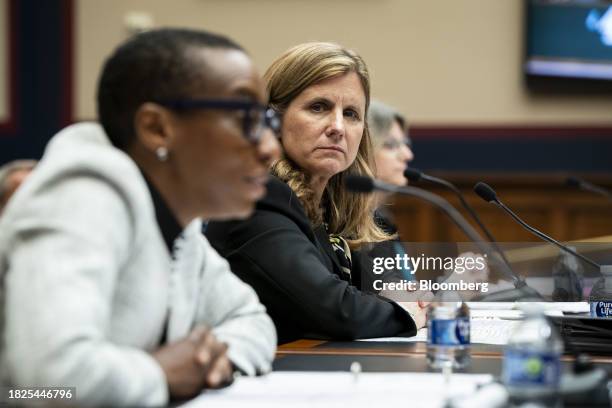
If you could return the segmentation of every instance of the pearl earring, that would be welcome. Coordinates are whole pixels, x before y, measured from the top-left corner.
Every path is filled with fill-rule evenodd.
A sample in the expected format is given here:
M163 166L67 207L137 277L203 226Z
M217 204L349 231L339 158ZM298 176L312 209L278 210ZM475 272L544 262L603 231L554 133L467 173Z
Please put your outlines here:
M167 160L168 156L168 150L165 146L161 146L157 148L155 152L157 157L159 161L164 162Z

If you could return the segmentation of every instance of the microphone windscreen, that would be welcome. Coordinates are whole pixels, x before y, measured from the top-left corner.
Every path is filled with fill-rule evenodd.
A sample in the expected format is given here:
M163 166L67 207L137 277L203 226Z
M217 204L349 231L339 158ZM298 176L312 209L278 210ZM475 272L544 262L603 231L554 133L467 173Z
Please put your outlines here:
M374 180L370 178L365 176L353 175L348 175L345 180L345 185L348 190L354 192L363 193L367 193L371 192L375 189L374 186Z
M474 187L474 192L480 197L484 200L488 202L494 202L498 201L496 195L495 191L488 185L487 184L482 182L478 182Z
M565 183L567 186L576 188L580 188L582 184L582 181L576 177L570 176L566 179Z
M418 182L420 181L422 177L422 173L420 170L413 168L406 168L404 172L404 176L411 182Z

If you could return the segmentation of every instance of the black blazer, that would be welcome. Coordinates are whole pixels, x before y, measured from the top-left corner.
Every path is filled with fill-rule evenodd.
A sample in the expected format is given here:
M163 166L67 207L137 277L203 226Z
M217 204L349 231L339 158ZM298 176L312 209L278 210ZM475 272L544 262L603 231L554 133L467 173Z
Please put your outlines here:
M323 227L314 231L296 195L286 184L273 176L268 184L268 194L257 205L254 215L246 221L212 222L207 227L206 236L221 255L229 261L233 272L253 287L276 325L279 344L303 338L350 340L360 338L394 336L413 336L416 332L415 324L408 313L392 301L376 295L364 293L341 278L340 265ZM353 270L351 279L357 279L362 272Z

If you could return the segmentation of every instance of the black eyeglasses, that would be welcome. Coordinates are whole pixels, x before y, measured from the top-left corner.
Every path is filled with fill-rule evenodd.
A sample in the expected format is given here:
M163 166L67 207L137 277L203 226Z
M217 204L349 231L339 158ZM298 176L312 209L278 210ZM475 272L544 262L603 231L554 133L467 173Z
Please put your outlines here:
M243 136L252 143L258 143L262 138L265 128L271 129L277 138L280 134L281 120L277 112L270 108L255 102L240 100L216 99L187 99L183 100L168 100L156 101L156 103L173 110L180 111L184 111L196 109L215 109L237 111L242 111Z

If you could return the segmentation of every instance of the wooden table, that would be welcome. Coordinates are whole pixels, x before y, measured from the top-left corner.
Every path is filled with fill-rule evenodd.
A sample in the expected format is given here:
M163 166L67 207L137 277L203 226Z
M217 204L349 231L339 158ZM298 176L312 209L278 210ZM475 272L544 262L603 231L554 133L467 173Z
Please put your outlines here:
M426 372L431 371L427 365L426 358L426 344L422 342L373 342L312 340L304 339L279 346L273 369L281 371L343 371L348 370L352 362L356 361L360 363L363 371L404 372ZM469 367L460 371L468 373L488 373L498 376L501 370L503 346L479 344L473 344L471 351L471 363ZM592 361L597 365L612 368L612 356L591 356ZM562 360L566 370L570 370L574 359L573 355L563 355Z

